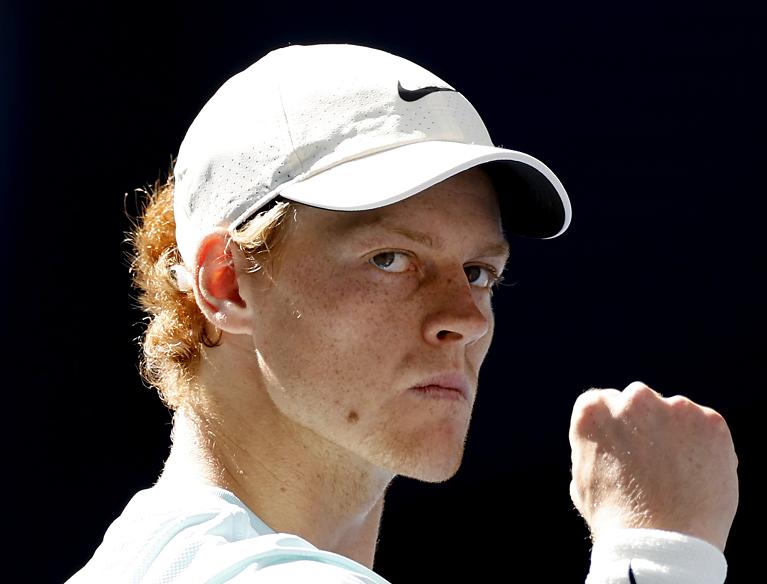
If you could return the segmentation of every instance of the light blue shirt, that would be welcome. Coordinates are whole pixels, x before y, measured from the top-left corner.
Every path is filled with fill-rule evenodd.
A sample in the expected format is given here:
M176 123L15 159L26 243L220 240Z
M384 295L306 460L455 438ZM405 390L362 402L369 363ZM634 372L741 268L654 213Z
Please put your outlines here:
M274 532L239 499L229 491L214 486L194 485L181 488L160 484L137 493L107 531L102 542L89 562L69 580L67 584L118 584L126 583L159 584L201 583L210 584L261 583L364 584L389 584L386 580L359 563L338 554L318 549L307 541L294 535Z

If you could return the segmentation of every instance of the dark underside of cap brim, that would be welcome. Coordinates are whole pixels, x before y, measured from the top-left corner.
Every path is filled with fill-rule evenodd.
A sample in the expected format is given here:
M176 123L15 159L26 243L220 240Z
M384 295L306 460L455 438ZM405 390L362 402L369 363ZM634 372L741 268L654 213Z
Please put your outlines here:
M504 160L486 163L482 166L487 170L499 195L499 200L505 233L535 238L548 238L557 235L564 225L566 214L565 209L559 194L556 189L544 174L531 166L522 162Z

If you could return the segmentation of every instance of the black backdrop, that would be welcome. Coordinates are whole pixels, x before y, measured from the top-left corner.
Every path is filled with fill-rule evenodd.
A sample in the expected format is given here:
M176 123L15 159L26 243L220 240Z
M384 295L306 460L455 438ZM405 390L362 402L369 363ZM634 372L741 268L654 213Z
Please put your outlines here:
M0 43L3 82L0 97L0 241L4 248L2 288L6 439L5 464L14 552L7 563L42 582L61 582L88 559L106 527L136 490L153 484L168 448L169 419L152 390L142 386L136 368L140 315L133 305L122 241L127 227L125 195L166 171L189 124L207 98L226 79L271 49L288 43L353 42L389 50L424 65L462 91L481 112L496 142L540 157L561 177L573 200L574 218L568 234L553 241L514 240L508 286L497 295L498 333L485 367L463 468L453 480L439 486L398 479L388 494L376 569L394 583L456 581L470 569L500 581L522 581L527 568L544 571L535 581L582 583L588 567L588 533L569 502L568 421L573 400L588 386L619 387L640 378L666 395L681 393L719 410L729 421L740 459L741 501L727 551L731 582L750 582L757 574L765 507L756 475L763 460L765 287L764 86L765 57L764 22L754 4L517 2L460 4L380 3L111 2L85 4L7 1L0 4ZM32 550L35 564L21 558Z

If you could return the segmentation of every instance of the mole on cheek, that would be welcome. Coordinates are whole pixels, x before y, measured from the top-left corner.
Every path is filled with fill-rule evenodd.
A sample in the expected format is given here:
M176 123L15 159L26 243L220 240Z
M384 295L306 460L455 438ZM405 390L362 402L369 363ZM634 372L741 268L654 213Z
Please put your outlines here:
M347 420L348 422L353 424L357 422L359 418L359 416L357 412L353 410L352 409L347 416Z

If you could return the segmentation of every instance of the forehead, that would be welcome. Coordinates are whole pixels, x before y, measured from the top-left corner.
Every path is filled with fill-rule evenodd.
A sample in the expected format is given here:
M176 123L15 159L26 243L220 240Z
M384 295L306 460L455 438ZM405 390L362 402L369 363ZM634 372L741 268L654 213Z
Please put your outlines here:
M450 250L456 253L497 258L504 263L509 256L509 245L504 236L496 193L491 181L484 172L474 171L460 174L397 203L364 211L334 211L298 204L292 237L293 245L306 255L346 242L355 241L365 245L387 245L388 236L403 237L431 249Z

